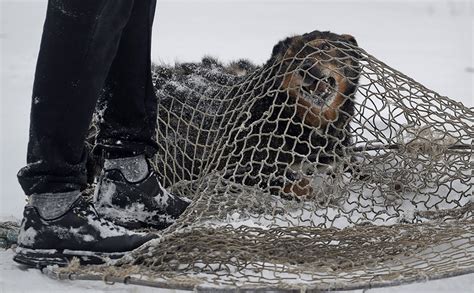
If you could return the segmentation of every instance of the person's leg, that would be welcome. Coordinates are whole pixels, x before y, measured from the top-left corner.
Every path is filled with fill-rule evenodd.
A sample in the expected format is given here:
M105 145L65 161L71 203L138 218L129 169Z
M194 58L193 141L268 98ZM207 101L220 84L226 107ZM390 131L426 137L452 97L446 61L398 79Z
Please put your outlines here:
M157 100L154 92L151 73L151 48L152 28L157 0L142 0L135 2L128 22L123 31L118 50L107 79L98 107L100 113L98 134L96 139L97 143L94 152L107 158L117 158L144 155L150 157L156 153L157 149L155 139L157 120Z
M87 200L81 196L81 190L86 187L85 161L87 154L85 147L85 139L96 103L117 50L123 30L127 23L133 7L134 0L49 0L47 14L36 70L31 111L30 139L28 145L27 166L21 169L18 175L20 183L26 194L30 196L29 203L26 207L18 241L19 247L14 260L29 265L66 264L69 258L75 256L80 257L80 251L88 251L104 253L114 253L127 251L135 248L151 238L133 233L100 218ZM69 255L65 255L65 250L69 251Z
M118 47L122 32L128 21L133 5L133 0L49 0L47 14L36 70L31 111L30 133L26 167L20 170L18 175L20 183L27 195L48 192L65 192L85 188L86 178L84 163L87 155L84 142L97 101Z
M98 107L99 119L99 131L97 137L97 142L94 152L105 158L104 167L97 186L96 199L96 205L99 212L107 218L128 228L139 228L150 227L158 229L162 229L172 224L182 213L190 202L169 193L161 186L162 180L158 174L147 160L157 152L157 146L155 136L157 122L157 101L154 91L151 73L151 44L152 26L156 4L156 0L141 0L135 2L128 23L124 29L118 50L107 79Z

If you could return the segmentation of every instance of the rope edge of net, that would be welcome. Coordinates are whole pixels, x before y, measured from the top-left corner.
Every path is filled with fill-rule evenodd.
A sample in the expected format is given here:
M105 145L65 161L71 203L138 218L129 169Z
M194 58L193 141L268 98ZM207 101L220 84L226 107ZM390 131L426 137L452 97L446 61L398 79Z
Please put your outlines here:
M285 288L274 286L231 286L227 285L223 288L219 288L203 285L194 285L183 282L172 283L164 281L155 281L145 280L130 276L120 277L116 277L105 274L104 275L94 274L61 273L54 271L54 268L46 268L42 269L42 273L48 277L60 281L66 280L73 281L101 281L108 285L121 284L130 285L134 285L164 289L178 290L200 292L244 292L248 291L255 292L264 292L268 291L277 292L304 292L308 293L312 292L316 293L322 290L351 290L380 288L396 286L437 280L454 277L470 274L474 274L474 266L465 269L431 274L418 274L412 277L407 277L390 281L382 281L378 280L372 281L364 281L348 284L331 284L323 286L313 285L294 285L294 288ZM375 275L373 279L378 278Z

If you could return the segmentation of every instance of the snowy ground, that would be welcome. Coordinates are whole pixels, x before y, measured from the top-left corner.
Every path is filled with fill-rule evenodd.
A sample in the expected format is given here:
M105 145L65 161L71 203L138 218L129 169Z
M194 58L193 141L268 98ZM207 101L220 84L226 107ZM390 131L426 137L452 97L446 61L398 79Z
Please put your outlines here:
M167 293L178 292L175 290L169 290L138 286L121 284L107 285L102 282L92 281L57 281L44 276L37 270L20 270L17 266L11 259L13 255L13 250L4 251L0 250L0 293L27 292L62 292L77 293L86 291L98 293L107 292L118 292L137 293L158 292ZM428 293L434 292L443 293L454 292L458 293L469 292L473 292L474 286L474 282L472 274L440 280L436 280L424 283L418 283L394 287L381 288L368 290L364 292L383 293L398 293L405 292ZM362 289L349 292L358 293L363 293ZM179 291L180 293L187 291Z
M159 0L155 29L153 55L154 61L170 63L175 61L196 60L206 54L216 56L224 61L245 57L257 63L264 62L269 56L272 47L278 40L291 34L307 32L316 29L353 34L363 48L381 60L419 81L427 87L461 102L470 107L474 107L474 39L473 35L474 19L474 1L425 0L421 1L321 1L221 0L217 1L189 0ZM46 4L45 0L27 1L1 1L0 39L1 50L0 111L0 219L19 218L25 201L15 177L17 170L24 165L28 132L29 107L33 76ZM11 261L11 251L0 251L0 292L50 292L67 290L73 292L81 292L87 288L95 292L148 292L143 288L116 286L111 287L98 283L77 282L71 283L49 280L35 271L20 271ZM375 292L474 292L474 274L465 276L420 284L373 290L368 290Z

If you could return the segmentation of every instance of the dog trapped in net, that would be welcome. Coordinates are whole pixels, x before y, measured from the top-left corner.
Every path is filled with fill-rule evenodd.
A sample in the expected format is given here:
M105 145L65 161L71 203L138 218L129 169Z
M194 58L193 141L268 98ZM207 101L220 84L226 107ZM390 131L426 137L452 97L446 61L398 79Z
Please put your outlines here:
M224 171L224 177L243 184L263 188L287 198L298 198L311 196L313 192L308 175L318 169L323 169L347 160L349 155L344 153L351 142L350 122L354 113L354 102L360 71L356 58L357 52L350 50L347 44L358 45L351 35L340 36L332 33L315 31L310 33L285 39L274 47L271 58L263 67L259 68L247 61L241 60L225 67L215 59L206 58L200 63L186 63L171 67L156 67L157 80L156 84L159 100L159 131L158 140L173 141L177 147L170 152L163 147L160 165L170 166L165 175L168 185L183 180L193 180L202 175L202 171ZM347 164L346 171L354 171ZM341 49L346 49L349 54L345 55ZM303 171L306 165L311 168ZM249 74L256 78L247 78Z
M155 159L166 187L175 193L192 198L193 203L175 224L160 233L161 238L132 253L115 267L119 276L126 270L189 288L200 285L242 287L300 288L301 284L315 290L362 288L465 273L474 270L473 168L474 110L438 94L375 58L359 47L353 36L315 31L285 39L275 46L268 61L259 67L243 59L226 65L208 56L198 63L183 63L172 66L158 65L153 68L158 107L157 141L160 149ZM85 269L87 273L101 273L102 267Z

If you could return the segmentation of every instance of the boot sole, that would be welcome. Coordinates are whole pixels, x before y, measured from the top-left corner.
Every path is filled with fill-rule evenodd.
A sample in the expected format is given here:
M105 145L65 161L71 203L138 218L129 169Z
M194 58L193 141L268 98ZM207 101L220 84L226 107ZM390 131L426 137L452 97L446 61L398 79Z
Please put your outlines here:
M58 250L52 249L48 250L44 249L29 249L20 247L16 249L16 253L13 259L17 263L28 266L28 267L42 269L48 266L56 265L60 267L64 267L70 264L74 258L78 259L81 265L97 265L106 263L108 261L118 259L125 255L125 252L117 253L103 253L86 251L66 250Z

